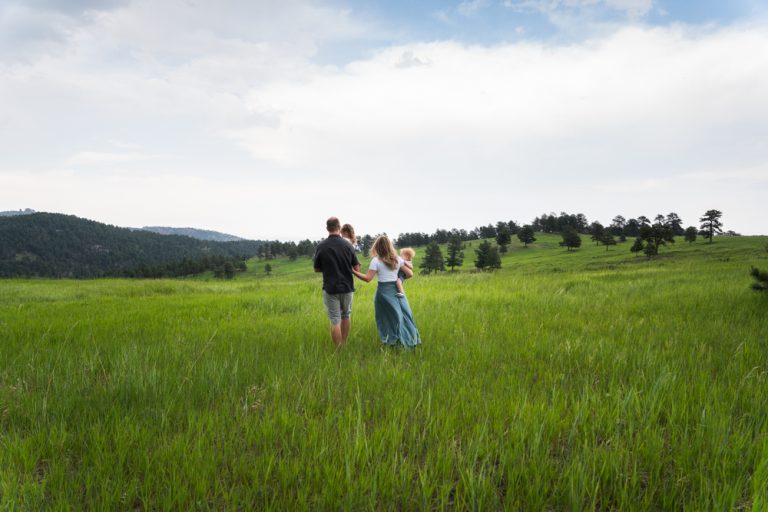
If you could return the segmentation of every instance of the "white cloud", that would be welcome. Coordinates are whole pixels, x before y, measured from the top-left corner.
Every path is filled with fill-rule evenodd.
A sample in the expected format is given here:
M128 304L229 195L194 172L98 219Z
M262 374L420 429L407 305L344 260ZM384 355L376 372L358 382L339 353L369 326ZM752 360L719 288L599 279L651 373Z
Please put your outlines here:
M654 4L654 0L605 0L605 4L609 7L619 11L622 11L631 16L643 16L648 14L652 9Z
M559 16L564 12L583 11L593 11L597 9L609 9L623 14L631 18L638 18L647 15L652 9L654 5L654 0L505 0L501 3L509 8L519 11L539 11L554 17Z
M757 56L768 50L766 31L755 29L698 33L681 28L665 29L627 28L603 39L565 47L525 44L484 47L447 43L418 44L388 49L369 60L355 63L343 70L319 74L307 83L280 83L253 92L251 100L280 112L278 125L242 132L240 141L254 154L295 173L311 172L353 180L358 176L387 176L403 202L418 202L431 197L484 197L483 208L467 222L460 219L471 209L466 207L446 224L470 224L522 211L520 196L539 196L530 209L564 209L551 190L557 187L564 198L572 188L582 193L572 207L601 216L651 214L692 204L730 201L691 177L689 197L669 188L646 195L643 187L629 197L589 198L589 192L611 183L619 186L642 178L659 184L670 177L688 176L705 170L730 178L748 168L765 169L768 156L760 134L768 131L768 100L762 91L768 87L768 66ZM426 67L403 69L397 64L408 51L431 63ZM529 209L522 220L540 213ZM750 184L765 188L765 181Z
M477 14L481 10L487 7L489 4L488 0L465 0L458 5L456 9L459 14L466 17L471 17Z
M760 57L768 52L768 32L760 25L703 32L685 28L627 28L565 46L530 42L484 46L448 42L414 43L385 48L344 67L320 66L312 60L323 43L369 38L371 27L344 11L302 2L190 2L137 0L104 10L46 11L68 27L33 50L23 44L24 57L0 60L0 209L30 208L71 213L122 225L191 225L259 238L322 237L322 220L333 213L353 222L360 232L432 230L438 227L467 227L507 218L525 222L545 211L579 211L605 222L617 214L632 216L675 210L689 223L706 208L722 209L728 228L751 233L764 228L752 222L764 208L768 162L764 134L768 132L768 67ZM612 2L613 8L640 14L649 2ZM590 3L561 0L557 6Z

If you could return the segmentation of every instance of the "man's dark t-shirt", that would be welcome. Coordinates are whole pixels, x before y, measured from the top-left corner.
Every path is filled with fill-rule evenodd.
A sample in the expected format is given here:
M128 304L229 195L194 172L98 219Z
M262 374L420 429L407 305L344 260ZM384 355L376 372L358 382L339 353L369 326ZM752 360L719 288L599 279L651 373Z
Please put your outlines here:
M336 294L354 292L353 276L351 271L352 267L358 266L359 262L351 244L338 235L330 235L317 246L314 259L314 269L323 272L323 290L330 294Z

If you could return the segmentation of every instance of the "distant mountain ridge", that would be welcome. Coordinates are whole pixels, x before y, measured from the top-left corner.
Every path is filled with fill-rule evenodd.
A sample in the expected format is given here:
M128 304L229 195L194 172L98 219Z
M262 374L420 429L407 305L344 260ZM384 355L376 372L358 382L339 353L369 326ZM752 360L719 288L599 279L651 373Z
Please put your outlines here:
M244 240L225 242L199 240L188 236L164 235L152 232L118 227L69 215L46 213L32 214L0 217L0 277L52 277L83 278L130 275L132 270L154 266L213 257L255 257L264 242Z
M157 226L143 226L141 230L152 232L164 235L179 235L207 241L227 242L244 241L245 239L233 235L210 230L206 230L188 227L180 228Z
M31 208L27 208L23 210L20 210L0 211L0 217L7 217L23 215L27 215L31 214L36 213L35 210L29 209Z

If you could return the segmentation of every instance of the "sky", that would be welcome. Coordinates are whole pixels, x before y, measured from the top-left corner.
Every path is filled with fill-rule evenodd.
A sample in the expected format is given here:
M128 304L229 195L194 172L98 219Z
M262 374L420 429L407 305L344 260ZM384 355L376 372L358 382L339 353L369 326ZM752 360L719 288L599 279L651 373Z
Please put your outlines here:
M0 0L0 210L30 209L70 214L124 227L155 225L211 229L253 239L314 240L325 237L325 218L334 215L354 225L358 234L433 232L438 228L471 228L502 220L526 224L544 212L582 213L607 225L616 214L628 218L677 212L685 226L695 225L706 210L720 209L725 230L768 235L768 0L466 0L462 1L144 0Z

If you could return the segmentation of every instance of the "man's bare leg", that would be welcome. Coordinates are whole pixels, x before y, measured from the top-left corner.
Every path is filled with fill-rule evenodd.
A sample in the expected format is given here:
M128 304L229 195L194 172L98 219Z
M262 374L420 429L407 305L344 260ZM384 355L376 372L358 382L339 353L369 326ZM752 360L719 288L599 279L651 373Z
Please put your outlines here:
M344 338L342 334L342 330L341 325L337 324L331 326L331 336L335 346L338 350L344 343Z
M340 325L342 344L345 344L348 338L351 326L351 322L349 318L341 319L341 323Z

